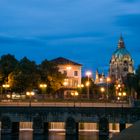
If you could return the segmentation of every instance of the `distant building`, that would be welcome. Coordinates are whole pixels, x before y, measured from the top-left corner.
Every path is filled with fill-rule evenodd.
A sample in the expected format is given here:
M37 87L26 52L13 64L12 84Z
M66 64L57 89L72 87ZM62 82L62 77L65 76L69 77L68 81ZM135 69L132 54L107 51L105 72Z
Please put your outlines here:
M125 44L122 37L121 35L118 43L118 46L116 50L113 54L110 61L109 76L111 77L112 81L119 81L117 80L123 81L123 80L127 75L129 73L133 74L134 72L134 63L133 59L132 59L130 54L127 50L125 46Z
M64 79L64 83L63 83L65 90L64 95L65 97L70 95L72 91L73 92L78 86L79 85L81 85L81 71L82 65L68 59L61 57L59 57L50 61L56 63L58 67L60 72L66 75L66 79Z
M106 83L106 78L103 72L101 75L98 71L97 69L96 71L95 79L94 83L98 85L102 85L102 84Z

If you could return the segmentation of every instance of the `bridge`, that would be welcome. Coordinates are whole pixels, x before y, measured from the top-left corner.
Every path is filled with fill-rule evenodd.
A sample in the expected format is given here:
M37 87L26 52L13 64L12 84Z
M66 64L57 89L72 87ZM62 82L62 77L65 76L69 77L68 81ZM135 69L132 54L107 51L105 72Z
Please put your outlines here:
M125 128L125 123L133 123L139 120L140 120L140 108L124 107L78 107L72 106L74 107L70 107L42 106L0 106L0 114L1 128L1 132L2 134L11 133L18 133L19 129L19 123L22 122L33 122L33 130L34 134L41 133L48 133L49 126L49 122L65 122L66 135L67 134L74 134L78 133L78 124L81 122L95 122L99 124L99 133L101 131L100 130L105 131L108 133L108 124L111 123L119 123L120 125L120 131Z

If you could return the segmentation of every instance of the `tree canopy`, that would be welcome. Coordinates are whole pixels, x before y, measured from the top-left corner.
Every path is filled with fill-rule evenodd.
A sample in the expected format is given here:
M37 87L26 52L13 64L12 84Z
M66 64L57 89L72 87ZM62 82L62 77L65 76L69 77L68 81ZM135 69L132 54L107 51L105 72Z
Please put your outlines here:
M47 92L49 93L53 93L60 89L62 86L63 81L65 77L65 75L61 74L58 69L57 65L47 60L42 61L42 63L38 65L33 61L30 60L26 57L25 57L18 61L13 55L8 54L6 55L1 56L0 63L0 78L1 86L6 83L10 85L10 89L15 92L23 92L28 90L39 89L39 85L40 83L44 83L47 84Z

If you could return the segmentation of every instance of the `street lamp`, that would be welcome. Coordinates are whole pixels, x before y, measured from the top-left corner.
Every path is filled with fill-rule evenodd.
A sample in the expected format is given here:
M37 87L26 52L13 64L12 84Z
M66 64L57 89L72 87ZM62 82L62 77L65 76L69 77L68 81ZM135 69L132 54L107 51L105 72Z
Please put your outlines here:
M43 84L43 83L38 86L41 88L43 96L44 97L46 95L44 95L46 91L47 85L48 84Z
M29 107L31 107L31 100L33 95L34 97L35 93L33 91L29 92L30 91L26 92L26 95L29 96Z
M6 90L11 87L10 86L9 84L8 84L3 84L2 87ZM5 92L6 92L7 91L5 91Z
M86 75L88 79L87 83L86 81L87 91L87 97L89 100L89 85L90 87L89 77L90 77L92 73L89 71L88 72L87 70Z
M105 88L103 87L101 87L100 90L102 94L105 92Z
M71 92L71 94L74 98L74 108L75 106L75 97L79 95L79 94L76 90L75 92Z
M109 83L111 82L111 78L109 77L108 76L106 80L107 84L107 94L106 96L108 101L109 93L109 92L108 89L109 90L108 87Z

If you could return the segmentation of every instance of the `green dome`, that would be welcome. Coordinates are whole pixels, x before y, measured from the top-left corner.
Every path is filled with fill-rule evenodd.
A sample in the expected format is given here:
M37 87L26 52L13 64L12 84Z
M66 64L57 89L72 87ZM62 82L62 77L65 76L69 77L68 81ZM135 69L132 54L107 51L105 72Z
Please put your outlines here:
M117 58L121 58L125 56L130 56L129 52L124 48L119 48L113 53L113 57L114 56Z

